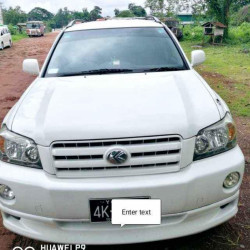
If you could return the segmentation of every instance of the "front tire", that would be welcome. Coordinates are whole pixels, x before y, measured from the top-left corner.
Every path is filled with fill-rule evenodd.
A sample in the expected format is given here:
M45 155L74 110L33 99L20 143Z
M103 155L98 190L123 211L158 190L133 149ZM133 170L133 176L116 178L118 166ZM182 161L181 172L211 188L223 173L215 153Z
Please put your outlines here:
M4 48L4 43L2 42L1 41L0 50L3 50Z
M13 47L12 46L12 41L10 39L9 44L9 48Z

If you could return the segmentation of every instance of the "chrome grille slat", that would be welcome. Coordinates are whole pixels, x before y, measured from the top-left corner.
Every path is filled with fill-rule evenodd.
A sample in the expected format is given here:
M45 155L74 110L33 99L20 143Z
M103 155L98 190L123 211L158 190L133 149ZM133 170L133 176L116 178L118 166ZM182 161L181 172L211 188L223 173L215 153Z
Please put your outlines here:
M104 146L106 147L97 147L95 148L91 147L87 148L83 147L75 148L53 148L52 151L52 155L55 156L63 156L68 155L66 156L77 155L95 155L104 154L110 147ZM179 142L171 142L167 143L158 143L153 146L154 150L155 151L172 150L176 150L181 148L181 143ZM152 144L145 144L143 145L129 145L124 147L131 153L140 152L151 152L152 150ZM120 146L123 147L123 145Z
M102 144L104 147L106 142L109 145L107 146L119 144L119 142L123 144L123 145L134 144L143 144L152 143L167 142L171 142L176 141L180 142L182 140L178 137L171 137L169 138L145 139L144 140L140 139L132 139L128 140L124 139L118 140L112 140L91 142L79 142L71 143L73 142L63 143L54 143L52 146L52 148L62 147L59 145L64 145L64 147L83 147L84 144L86 144L86 147L96 147L95 143L102 143ZM129 144L124 144L125 142ZM142 143L139 143L140 142Z
M85 168L74 168L68 170L74 171L81 170L79 171L90 170L110 170L119 168L119 169L136 168L146 168L160 166L168 166L177 164L179 162L175 162L171 163L166 163L152 164L136 165L129 165L121 166L103 167L91 168L93 167ZM65 169L60 169L57 171L65 171Z
M86 154L78 155L69 155L65 156L57 155L54 154L54 160L58 161L63 160L78 160L95 159L99 159L103 158L103 155L84 155ZM180 150L168 150L170 151L162 150L164 151L160 151L152 152L150 151L146 152L142 152L136 151L136 153L130 152L131 154L131 158L145 156L149 156L164 155L175 154L179 153Z
M51 147L51 152L54 166L57 176L62 178L88 176L96 177L97 176L113 176L121 174L124 175L131 175L141 173L153 173L163 171L170 172L179 171L180 167L182 140L179 136L157 136L155 137L149 137L125 139L103 140L86 141L58 142L53 143ZM123 149L129 153L129 158L124 164L118 165L114 165L106 160L106 156L108 151L119 148L117 149Z
M70 168L68 169L75 168L82 168L91 166L92 168L101 167L106 165L108 166L114 166L110 163L108 163L105 159L99 160L93 160L89 159L91 160L65 160L56 161L55 160L54 165L57 169L64 168ZM147 164L151 164L165 162L169 163L170 162L179 162L180 158L179 154L164 156L155 156L139 157L131 158L129 161L130 165ZM122 164L118 166L122 166L126 164Z

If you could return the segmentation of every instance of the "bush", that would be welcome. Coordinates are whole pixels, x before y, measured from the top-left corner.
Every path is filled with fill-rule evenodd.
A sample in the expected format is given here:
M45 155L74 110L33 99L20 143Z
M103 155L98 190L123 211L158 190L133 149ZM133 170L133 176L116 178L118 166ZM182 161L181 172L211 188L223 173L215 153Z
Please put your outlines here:
M203 37L203 27L199 26L190 25L186 25L185 27L184 25L183 32L183 40L192 41L202 41Z
M229 26L229 34L228 38L223 41L229 44L235 44L250 43L250 24L249 22L245 22L238 26ZM182 40L187 41L192 41L201 42L203 39L203 27L201 26L187 25L183 28L183 36ZM205 41L209 40L209 36L205 36Z
M8 28L11 34L12 35L16 35L18 32L17 27L10 24L9 26L8 24Z
M134 14L129 10L123 10L125 11L121 11L117 16L118 17L124 18L129 17L134 17Z
M233 27L229 27L229 36L227 40L228 43L234 44L245 43L249 43L250 41L250 23L245 22L240 25L241 26Z
M56 27L56 25L53 19L52 20L45 22L46 30L46 32L51 32L53 28L54 30Z

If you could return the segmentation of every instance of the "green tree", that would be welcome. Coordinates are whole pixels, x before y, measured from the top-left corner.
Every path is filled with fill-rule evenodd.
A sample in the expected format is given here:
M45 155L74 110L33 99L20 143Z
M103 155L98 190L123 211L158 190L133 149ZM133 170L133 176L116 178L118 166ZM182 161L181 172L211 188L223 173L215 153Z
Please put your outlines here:
M181 7L187 6L186 5L189 0L146 0L145 6L151 9L151 14L152 14L159 17L160 18L162 18L166 16L175 16L177 12L184 8Z
M67 25L73 18L72 14L68 9L66 6L64 9L60 8L57 13L54 17L53 19L55 24L56 28L61 28Z
M82 19L86 21L89 21L90 19L90 14L88 10L86 9L88 8L84 8L82 11L82 17L83 15Z
M57 28L56 23L54 19L54 18L46 22L46 26L49 32L50 31L52 30L50 29L54 29Z
M47 26L51 28L52 29L57 28L61 28L69 24L69 22L75 19L78 19L86 21L90 21L90 15L89 11L85 8L82 9L82 11L71 11L66 8L62 9L59 9L56 15L51 19L47 22Z
M46 21L51 20L54 16L53 14L45 9L38 7L37 7L33 9L28 13L28 19L34 21L32 20L39 21Z
M239 1L234 1L232 5L232 12L236 12L241 9L241 8L245 6L250 5L250 0L237 0Z
M204 14L204 13L206 9L206 0L146 0L145 6L151 9L151 14L152 14L161 18L168 16L170 17L175 16L179 13L182 12L191 12L195 15L199 15Z
M165 14L166 5L164 0L146 0L145 5L145 7L149 8L151 12L151 14L152 14L161 18L162 18L166 15Z
M132 12L134 16L141 17L145 17L147 14L145 9L141 6L135 5L134 3L130 3L128 7L128 9Z
M21 10L20 6L16 6L15 8L10 7L9 9L3 9L3 17L4 23L8 25L9 24L16 25L18 23L26 22L27 20L27 14L23 11Z
M135 15L129 10L123 10L122 12L121 10L117 16L118 17L124 18L129 17L134 17Z
M90 14L87 9L84 8L82 11L72 11L71 14L73 18L74 19L78 19L86 21L90 21Z
M82 20L83 18L83 13L79 11L72 11L72 15L73 19L78 19Z
M190 5L188 10L186 11L190 11L191 10L193 17L194 20L198 23L204 20L205 16L206 16L207 6L206 1L202 0L193 0L192 4Z
M118 16L120 14L120 10L118 9L116 9L114 10L115 16Z
M96 19L102 18L101 13L102 15L102 8L98 7L100 6L95 6L93 10L90 11L90 20L93 21L98 20Z
M220 22L227 26L227 27L224 34L226 38L228 37L228 33L230 18L232 13L231 10L235 5L241 5L241 6L249 2L249 0L245 1L241 0L206 0L206 1L208 8L208 12L215 20Z

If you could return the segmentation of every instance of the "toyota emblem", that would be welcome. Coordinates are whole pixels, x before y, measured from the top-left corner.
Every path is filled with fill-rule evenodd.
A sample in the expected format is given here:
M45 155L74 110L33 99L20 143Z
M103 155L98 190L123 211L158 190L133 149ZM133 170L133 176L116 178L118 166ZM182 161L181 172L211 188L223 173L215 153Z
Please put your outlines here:
M121 164L125 163L128 158L128 156L126 152L122 150L116 150L112 151L112 152L108 154L107 159L110 163L115 164Z

